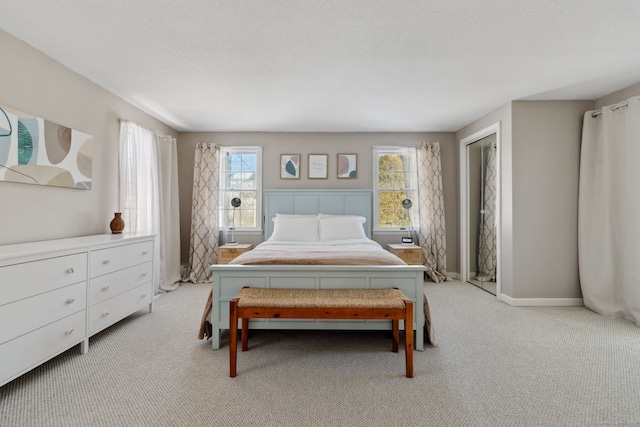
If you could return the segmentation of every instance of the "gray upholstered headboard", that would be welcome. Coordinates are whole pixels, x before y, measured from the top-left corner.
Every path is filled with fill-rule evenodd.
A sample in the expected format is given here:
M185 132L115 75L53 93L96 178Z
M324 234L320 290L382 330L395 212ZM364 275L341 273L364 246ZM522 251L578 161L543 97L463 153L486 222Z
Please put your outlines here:
M321 213L339 215L358 215L367 218L364 227L366 236L371 239L372 219L372 190L264 190L265 221L265 240L269 238L273 231L273 219L277 213L290 214L312 214Z

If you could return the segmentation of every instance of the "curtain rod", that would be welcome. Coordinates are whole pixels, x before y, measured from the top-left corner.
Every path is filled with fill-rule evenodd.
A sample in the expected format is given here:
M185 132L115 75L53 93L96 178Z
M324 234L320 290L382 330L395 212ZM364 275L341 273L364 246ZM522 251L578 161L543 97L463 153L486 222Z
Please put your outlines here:
M175 138L171 135L163 134L157 133L159 132L154 129L145 127L133 121L126 119L120 119L120 123L129 123L151 132L154 136L159 137L166 137Z
M209 142L200 142L196 144L196 148L198 149L207 148L216 148L219 146L215 143Z
M157 135L156 131L154 129L148 128L137 123L133 121L126 119L120 119L120 123L129 123L151 132L155 135Z
M608 109L612 112L614 112L622 108L627 107L629 103L630 102L626 101L612 106ZM600 110L595 112L590 115L594 118L602 114L603 110L602 109Z

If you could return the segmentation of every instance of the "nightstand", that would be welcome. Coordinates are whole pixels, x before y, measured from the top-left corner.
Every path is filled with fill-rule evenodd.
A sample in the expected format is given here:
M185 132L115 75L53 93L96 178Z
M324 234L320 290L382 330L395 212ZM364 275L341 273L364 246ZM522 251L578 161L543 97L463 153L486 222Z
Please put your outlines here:
M413 245L397 244L387 244L387 250L400 258L410 265L422 265L423 263L422 247L412 244Z
M234 245L224 245L219 247L218 253L217 264L227 264L235 258L241 254L252 249L254 245L250 244L238 244Z

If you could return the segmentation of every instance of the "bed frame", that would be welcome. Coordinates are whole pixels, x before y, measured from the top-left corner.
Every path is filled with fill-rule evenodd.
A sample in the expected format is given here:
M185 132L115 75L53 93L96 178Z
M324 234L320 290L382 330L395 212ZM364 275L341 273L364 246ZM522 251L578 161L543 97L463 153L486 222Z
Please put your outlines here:
M423 303L424 289L423 279L426 268L420 265L373 265L369 266L347 265L324 266L319 265L223 265L215 264L210 266L212 273L212 349L220 349L221 331L229 328L229 303L245 286L275 288L332 289L373 289L394 287L400 289L414 304L415 350L424 350L423 324L425 320ZM365 224L365 234L371 238L372 194L371 190L265 190L264 195L265 219L265 239L269 238L274 229L272 219L276 213L299 214L314 214L319 213L363 216L368 219ZM251 319L250 329L358 330L392 330L391 322L382 320L277 319Z

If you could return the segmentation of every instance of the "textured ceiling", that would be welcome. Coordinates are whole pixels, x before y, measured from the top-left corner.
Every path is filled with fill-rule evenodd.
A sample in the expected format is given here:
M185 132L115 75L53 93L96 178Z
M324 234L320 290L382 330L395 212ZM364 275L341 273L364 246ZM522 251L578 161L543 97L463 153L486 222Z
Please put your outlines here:
M180 131L454 131L513 99L594 99L640 81L640 0L402 0L392 1L368 0L125 0L0 0L0 28Z

